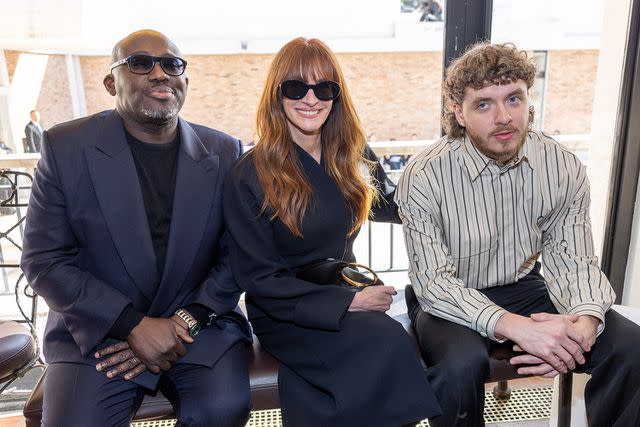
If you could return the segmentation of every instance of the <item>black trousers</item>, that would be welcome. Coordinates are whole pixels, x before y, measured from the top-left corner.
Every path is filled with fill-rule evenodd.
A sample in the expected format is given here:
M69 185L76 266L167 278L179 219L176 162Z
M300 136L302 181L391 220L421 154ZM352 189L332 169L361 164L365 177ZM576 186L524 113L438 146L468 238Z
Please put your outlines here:
M250 395L245 344L237 343L226 351L213 367L188 364L177 364L163 374L158 387L174 406L178 422L175 426L208 427L237 427L244 426L249 417ZM103 372L97 372L94 366L72 363L53 363L47 369L45 378L42 427L66 427L109 426L128 427L135 411L141 403L144 389L120 376L109 380Z
M407 296L408 312L418 339L422 354L429 367L427 371L428 378L438 397L444 415L430 419L430 425L436 427L467 426L472 427L483 426L484 384L489 376L489 353L496 346L504 345L511 347L513 342L497 343L468 328L428 314L421 309L413 292L408 289ZM640 426L640 326L611 310L605 315L605 330L597 339L591 351L585 355L586 361L576 372L592 374L585 390L586 411L590 427L627 427ZM526 316L536 312L557 313L548 295L544 280L536 268L533 272L514 284L482 290L489 299L510 312Z

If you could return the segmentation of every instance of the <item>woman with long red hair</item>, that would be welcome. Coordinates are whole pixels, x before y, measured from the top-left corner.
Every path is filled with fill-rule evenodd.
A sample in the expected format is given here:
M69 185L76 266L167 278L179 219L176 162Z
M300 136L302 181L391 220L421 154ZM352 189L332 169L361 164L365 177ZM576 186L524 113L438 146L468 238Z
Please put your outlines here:
M330 258L353 262L352 243L366 218L398 222L397 208L392 199L393 189L367 142L336 58L326 45L317 39L297 38L286 44L276 55L271 65L257 113L258 142L253 149L239 160L226 182L224 204L225 218L231 238L230 247L232 269L239 286L245 290L248 314L261 344L280 361L279 388L285 426L402 426L438 414L440 410L414 349L402 326L384 313L390 308L395 289L389 286L371 286L357 292L335 283L318 285L313 278L300 278L301 270Z

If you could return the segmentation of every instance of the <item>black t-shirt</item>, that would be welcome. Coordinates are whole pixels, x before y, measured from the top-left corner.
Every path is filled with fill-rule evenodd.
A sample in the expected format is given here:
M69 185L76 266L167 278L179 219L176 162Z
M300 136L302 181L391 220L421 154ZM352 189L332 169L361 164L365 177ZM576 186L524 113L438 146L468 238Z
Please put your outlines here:
M141 189L152 241L156 258L156 263L158 274L158 279L161 280L165 262L169 238L173 201L176 180L177 158L180 142L179 131L174 140L166 144L154 144L141 141L125 131L126 135L133 157Z

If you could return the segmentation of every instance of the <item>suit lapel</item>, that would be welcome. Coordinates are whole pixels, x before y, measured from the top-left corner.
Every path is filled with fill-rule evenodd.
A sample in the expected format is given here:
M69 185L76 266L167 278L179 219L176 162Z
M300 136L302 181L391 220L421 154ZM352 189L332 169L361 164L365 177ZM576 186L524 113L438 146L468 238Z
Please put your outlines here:
M172 216L167 253L163 274L156 301L151 311L156 308L162 311L165 307L155 306L175 299L176 294L182 289L183 282L194 260L207 226L215 193L219 164L219 157L208 152L191 126L185 120L179 119L179 128L181 140L177 164L176 183L173 201Z
M93 185L104 217L120 257L132 280L149 301L153 301L157 282L156 262L139 181L132 155L127 143L121 118L115 110L106 116L96 144L85 152Z

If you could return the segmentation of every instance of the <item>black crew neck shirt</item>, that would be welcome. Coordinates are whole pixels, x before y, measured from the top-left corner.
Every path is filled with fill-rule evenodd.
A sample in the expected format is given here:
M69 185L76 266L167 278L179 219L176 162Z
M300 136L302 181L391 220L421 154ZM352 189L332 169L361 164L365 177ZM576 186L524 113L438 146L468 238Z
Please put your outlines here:
M165 262L168 244L176 179L177 159L180 143L180 135L178 131L175 138L170 143L164 144L145 143L125 131L127 140L133 156L142 194L156 259L156 264L159 282L161 280Z

